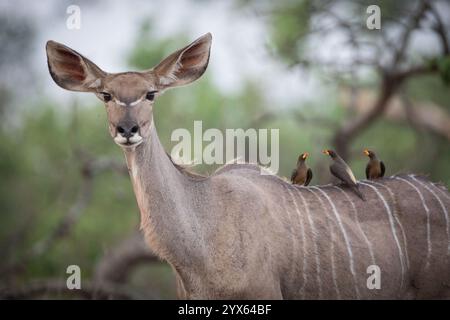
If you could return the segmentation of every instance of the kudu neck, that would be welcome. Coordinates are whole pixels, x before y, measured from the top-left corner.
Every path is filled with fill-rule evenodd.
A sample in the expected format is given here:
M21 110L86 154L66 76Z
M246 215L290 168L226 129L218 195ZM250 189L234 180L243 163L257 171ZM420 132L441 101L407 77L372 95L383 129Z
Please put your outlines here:
M183 174L177 169L165 151L159 139L154 123L152 121L149 138L133 149L124 151L129 171L133 182L138 179L142 182L148 183L156 187L162 187L157 183L160 182L167 186L168 182L182 182L185 178ZM145 178L151 178L151 181L141 181Z
M176 168L160 143L154 124L152 122L150 138L138 145L134 150L125 150L125 155L141 217L141 228L152 250L161 257L175 264L180 264L184 260L183 255L184 245L192 241L191 224L196 217L192 217L192 199L190 181Z

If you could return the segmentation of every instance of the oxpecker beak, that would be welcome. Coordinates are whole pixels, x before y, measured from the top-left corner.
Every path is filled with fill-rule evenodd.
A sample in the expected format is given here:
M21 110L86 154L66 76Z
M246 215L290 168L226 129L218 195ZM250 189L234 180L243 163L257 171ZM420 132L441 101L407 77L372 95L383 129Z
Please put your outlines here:
M369 157L370 153L368 149L364 149L363 152L367 157L368 155Z
M330 155L329 150L326 149L322 151L324 154L329 155L329 153Z
M305 159L310 155L308 154L310 153L306 152L304 154L303 152L302 158Z

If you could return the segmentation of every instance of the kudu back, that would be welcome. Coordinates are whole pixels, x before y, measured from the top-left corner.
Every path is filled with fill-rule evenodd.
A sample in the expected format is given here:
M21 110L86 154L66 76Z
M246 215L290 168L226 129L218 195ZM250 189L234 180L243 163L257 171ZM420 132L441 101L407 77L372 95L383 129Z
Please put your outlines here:
M249 164L232 164L224 166L208 177L195 176L173 164L161 145L153 121L153 101L166 89L190 83L201 76L208 65L212 35L206 34L187 46L171 54L154 68L141 72L108 73L74 50L53 41L46 43L49 71L55 82L63 88L74 91L91 92L104 102L108 117L110 135L123 150L141 215L141 228L151 249L171 265L176 275L179 298L225 299L229 298L260 299L378 299L448 298L450 281L450 230L449 223L450 193L443 187L416 175L395 176L374 181L359 181L367 201L363 202L345 187L337 185L306 187L294 186L273 175L262 175L260 166Z

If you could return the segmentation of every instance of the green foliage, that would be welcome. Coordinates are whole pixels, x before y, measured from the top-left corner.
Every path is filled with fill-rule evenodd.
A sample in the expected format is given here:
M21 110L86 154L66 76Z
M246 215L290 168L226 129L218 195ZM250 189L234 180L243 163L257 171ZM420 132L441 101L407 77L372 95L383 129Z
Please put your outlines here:
M370 42L381 36L380 32L368 31L365 27L366 8L374 3L381 7L383 26L381 32L389 32L390 28L401 20L409 19L413 8L418 7L419 1L396 1L382 0L375 3L369 0L357 1L321 1L291 0L293 1L271 3L267 6L270 37L269 41L276 56L289 65L299 63L304 66L310 66L309 56L314 57L316 48L307 48L313 52L305 52L309 37L317 37L318 33L312 30L313 21L323 16L344 18L343 11L336 10L344 8L348 19L335 19L335 25L328 25L330 32L339 27L346 29L351 28L357 35L359 40ZM450 184L450 171L448 159L450 152L450 145L447 140L440 137L435 134L414 129L408 123L400 124L381 120L370 127L351 144L352 154L350 162L357 177L364 178L364 170L367 159L360 154L363 147L371 147L385 160L389 173L401 172L418 172L429 174L432 179ZM447 90L450 79L450 58L446 56L431 58L419 57L420 61L428 60L429 67L437 67L439 74L413 77L407 81L402 89L412 102L432 102L449 111L450 92ZM342 87L356 87L378 92L380 83L374 68L361 83L343 72L337 74L339 84L335 86L337 93L331 96L331 103L318 98L312 108L298 105L298 110L306 119L315 109L316 115L327 118L338 125L354 114L344 112L342 106L332 107ZM300 128L298 122L281 137L281 147L288 140L290 146L295 146L297 154L305 150L313 150L317 143L309 143L305 140L314 139L324 145L329 144L333 128L325 126L311 126L305 121ZM293 165L296 156L288 148L282 152L283 157L287 156ZM280 119L279 125L283 131L290 126L288 119ZM289 171L285 169L289 162L282 160L282 172L286 175ZM323 75L317 69L311 71ZM310 162L316 161L312 155ZM246 4L256 5L253 1ZM319 172L322 166L318 163ZM338 60L335 65L339 66Z
M445 56L438 59L437 62L438 69L443 82L448 86L450 83L450 56Z
M73 141L83 146L83 150L89 150L91 156L96 157L110 154L121 162L122 158L120 151L111 143L106 130L104 111L100 108L85 109L74 113L72 123L63 120L64 115L60 115L52 105L37 105L35 109L24 114L21 127L15 130L15 134L11 136L8 130L0 130L0 167L2 178L1 190L2 198L1 204L2 220L0 238L1 245L8 249L10 238L22 227L25 232L19 242L21 246L12 259L17 260L30 251L34 244L48 236L73 204L82 185L80 174L82 164L79 157L75 152L77 148ZM104 247L129 233L138 224L138 214L128 177L106 171L95 180L92 199L70 236L56 243L42 257L29 263L26 271L31 278L50 276L55 276L56 271L64 270L71 259L86 263L85 273L89 274L94 260L100 256ZM72 125L76 117L77 127ZM98 122L99 117L103 122Z
M427 75L419 78L411 79L405 86L405 91L409 97L413 100L418 101L428 101L436 104L450 112L450 104L448 103L450 100L450 91L448 90L448 86L444 83L440 77L435 75Z
M295 63L299 60L298 57L301 56L301 49L302 41L308 33L310 26L310 22L311 4L309 0L302 0L300 1L291 1L284 3L275 4L272 10L271 21L271 29L270 46L283 60L289 64Z

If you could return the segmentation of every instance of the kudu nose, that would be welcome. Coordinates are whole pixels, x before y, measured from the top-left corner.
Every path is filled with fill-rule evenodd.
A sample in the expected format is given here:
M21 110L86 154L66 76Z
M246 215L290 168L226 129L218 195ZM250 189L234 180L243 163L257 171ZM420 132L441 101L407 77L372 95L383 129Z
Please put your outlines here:
M133 136L138 132L139 128L139 127L136 122L128 121L122 121L124 122L120 122L117 126L117 130L123 137L128 138L132 137Z

